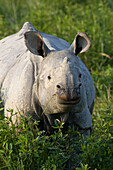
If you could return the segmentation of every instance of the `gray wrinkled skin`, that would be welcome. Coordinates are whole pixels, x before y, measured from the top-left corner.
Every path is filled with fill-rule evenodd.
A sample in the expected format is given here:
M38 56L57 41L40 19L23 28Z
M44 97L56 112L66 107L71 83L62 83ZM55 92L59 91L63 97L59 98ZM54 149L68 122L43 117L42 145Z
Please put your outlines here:
M19 110L22 115L25 116L31 115L33 120L43 120L45 129L46 128L49 132L54 125L54 121L56 118L62 120L63 123L73 124L83 130L86 135L90 134L89 130L92 126L92 121L91 114L92 114L95 96L95 92L93 82L90 74L86 67L77 55L78 54L86 51L90 46L90 40L85 33L78 33L76 37L71 46L64 40L35 30L31 24L27 22L19 32L13 35L9 36L5 38L0 41L0 95L4 105L5 115L11 116L9 111L8 113L6 109L13 108L15 112ZM18 115L13 117L14 123L18 118L18 124L20 114L16 114ZM52 96L54 96L51 101ZM51 102L48 104L49 100ZM45 112L42 114L43 110Z

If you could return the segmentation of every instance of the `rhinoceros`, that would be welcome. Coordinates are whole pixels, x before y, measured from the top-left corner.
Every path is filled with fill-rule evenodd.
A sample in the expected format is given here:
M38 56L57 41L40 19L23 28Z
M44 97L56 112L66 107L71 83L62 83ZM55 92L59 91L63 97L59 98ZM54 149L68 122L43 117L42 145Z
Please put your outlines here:
M13 116L13 122L19 123L20 115L27 117L27 116L31 115L31 120L42 121L44 126L43 126L45 130L50 131L55 125L55 119L59 119L63 124L72 125L81 129L88 135L90 135L90 131L92 127L92 120L91 115L93 111L95 96L95 91L93 81L91 76L88 70L81 60L78 56L79 53L82 53L88 50L91 44L90 38L84 33L80 32L79 31L71 45L66 41L57 37L38 31L33 27L31 23L26 22L18 33L9 36L1 40L0 41L0 96L4 106L4 112L6 116L10 116L11 113L6 110L10 108L19 113Z

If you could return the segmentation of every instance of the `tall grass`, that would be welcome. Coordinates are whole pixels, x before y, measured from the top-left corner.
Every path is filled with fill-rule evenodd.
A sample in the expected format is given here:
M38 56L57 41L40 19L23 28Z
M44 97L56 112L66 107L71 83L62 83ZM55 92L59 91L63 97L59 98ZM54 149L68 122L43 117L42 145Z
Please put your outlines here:
M91 73L94 81L96 91L96 95L94 112L92 116L93 120L93 129L91 137L86 139L87 143L88 144L84 145L84 140L79 139L79 137L75 139L76 133L71 129L63 135L61 130L50 136L45 135L44 132L40 132L38 128L34 129L32 125L29 127L28 123L29 117L27 121L22 119L22 123L18 128L22 130L17 133L14 123L11 127L7 126L11 119L4 120L3 114L0 114L0 169L66 169L75 169L75 165L81 162L81 167L76 168L79 170L89 170L87 169L96 170L113 170L113 4L112 0L96 0L92 1L88 0L61 0L63 1L55 0L54 1L48 0L0 0L0 40L6 36L17 32L22 27L23 23L27 21L31 22L36 29L46 33L54 35L64 39L71 43L78 32L85 32L90 36L92 43L90 50L86 53L79 56L86 65ZM71 161L71 165L66 162Z

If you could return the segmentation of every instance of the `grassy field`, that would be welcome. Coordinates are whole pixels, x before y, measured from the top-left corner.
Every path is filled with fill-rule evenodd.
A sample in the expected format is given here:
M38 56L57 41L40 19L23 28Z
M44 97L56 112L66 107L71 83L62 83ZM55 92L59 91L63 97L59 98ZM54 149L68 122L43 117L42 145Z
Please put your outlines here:
M78 134L71 129L66 134L62 134L61 127L58 127L58 132L50 136L45 136L44 133L28 125L29 117L27 122L22 118L20 127L18 128L23 130L16 133L15 126L13 122L11 127L8 126L8 122L12 119L3 120L2 108L1 110L0 119L0 169L12 170L15 169L21 170L22 169L28 170L29 169L51 170L74 169L78 162L81 162L81 166L75 169L79 170L113 170L113 0L96 0L92 1L88 0L64 0L60 1L56 0L53 1L49 0L43 1L45 0L0 0L0 40L6 36L17 32L22 27L23 23L27 21L31 22L36 29L41 31L65 39L71 44L77 32L86 32L90 37L92 41L92 45L90 49L87 53L78 55L86 65L91 73L95 85L96 95L94 112L92 116L93 120L93 129L91 137L86 139L87 143L86 146L79 136L75 140L74 136ZM71 166L66 168L66 163L70 161L71 159ZM37 125L37 122L33 123Z

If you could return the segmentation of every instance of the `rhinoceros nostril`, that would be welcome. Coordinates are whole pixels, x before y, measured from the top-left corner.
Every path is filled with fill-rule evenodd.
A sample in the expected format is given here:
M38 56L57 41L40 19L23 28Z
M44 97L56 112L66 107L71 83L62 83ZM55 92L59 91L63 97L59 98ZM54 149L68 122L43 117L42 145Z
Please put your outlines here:
M66 92L65 91L65 90L63 85L61 84L57 84L56 86L57 88L57 92L56 90L57 95L61 95Z
M55 86L59 89L62 87L59 85Z

